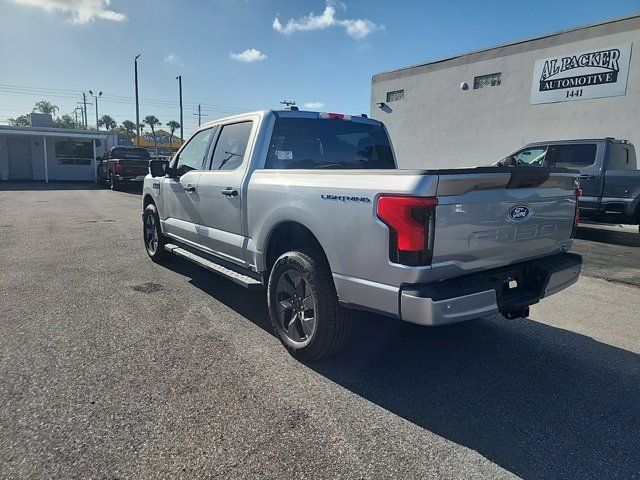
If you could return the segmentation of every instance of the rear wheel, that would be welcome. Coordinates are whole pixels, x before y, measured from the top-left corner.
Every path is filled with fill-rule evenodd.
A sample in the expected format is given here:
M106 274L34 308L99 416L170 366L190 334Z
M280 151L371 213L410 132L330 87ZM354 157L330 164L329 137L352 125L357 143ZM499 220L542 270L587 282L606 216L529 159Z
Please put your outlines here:
M328 266L322 261L322 257L318 252L308 251L291 251L281 255L275 263L270 275L268 285L268 298L269 312L272 325L282 343L292 355L303 360L317 360L337 353L347 341L351 327L351 314L349 310L340 307Z
M165 249L166 239L161 231L159 217L155 205L151 204L145 208L143 215L143 233L145 248L148 255L155 262L159 262L166 259L168 257L168 253Z

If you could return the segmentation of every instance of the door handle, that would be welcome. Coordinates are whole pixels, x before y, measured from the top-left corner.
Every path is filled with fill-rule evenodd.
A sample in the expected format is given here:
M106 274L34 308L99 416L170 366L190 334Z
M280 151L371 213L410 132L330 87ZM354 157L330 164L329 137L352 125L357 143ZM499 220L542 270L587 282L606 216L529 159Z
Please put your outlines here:
M221 192L223 195L233 197L238 195L238 194L237 190L230 187L225 188L227 189L222 190L222 192Z
M184 187L184 190L189 193L192 193L196 191L196 189L195 187L191 185L188 185Z
M595 175L586 174L582 174L578 177L581 179L594 179L595 177Z

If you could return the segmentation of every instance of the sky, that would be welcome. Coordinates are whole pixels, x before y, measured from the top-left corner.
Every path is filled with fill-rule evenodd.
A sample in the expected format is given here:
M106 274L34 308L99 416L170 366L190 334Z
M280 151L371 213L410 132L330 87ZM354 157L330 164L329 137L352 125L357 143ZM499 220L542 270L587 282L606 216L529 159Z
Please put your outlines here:
M280 107L279 101L292 100L304 109L351 113L369 113L371 77L376 73L640 12L640 0L489 0L483 1L383 0L111 0L0 0L0 122L30 111L37 100L46 99L59 106L60 114L72 114L85 91L104 92L98 103L99 115L110 114L116 121L135 120L133 60L139 53L140 118L153 113L163 123L179 119L177 75L182 75L185 137L197 127L197 105L202 103L203 122L243 111ZM89 123L95 124L94 105L88 108Z

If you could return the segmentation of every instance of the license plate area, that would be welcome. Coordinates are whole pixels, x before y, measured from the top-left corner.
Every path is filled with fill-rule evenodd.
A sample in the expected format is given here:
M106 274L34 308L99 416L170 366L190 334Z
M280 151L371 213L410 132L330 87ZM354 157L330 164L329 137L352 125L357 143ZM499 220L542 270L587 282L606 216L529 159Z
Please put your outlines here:
M491 276L491 280L495 287L498 306L501 310L508 310L527 306L537 302L542 295L545 282L545 276L535 268L531 267L523 267L505 271Z

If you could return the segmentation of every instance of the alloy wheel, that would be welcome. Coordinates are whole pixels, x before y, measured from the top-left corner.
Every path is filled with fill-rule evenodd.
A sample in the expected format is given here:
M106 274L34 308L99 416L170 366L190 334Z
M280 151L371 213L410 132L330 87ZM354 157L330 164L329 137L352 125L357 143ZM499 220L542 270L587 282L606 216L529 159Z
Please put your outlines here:
M306 345L310 340L316 328L316 319L317 303L310 287L299 271L290 269L282 273L276 285L276 306L278 317L278 330L298 347Z

